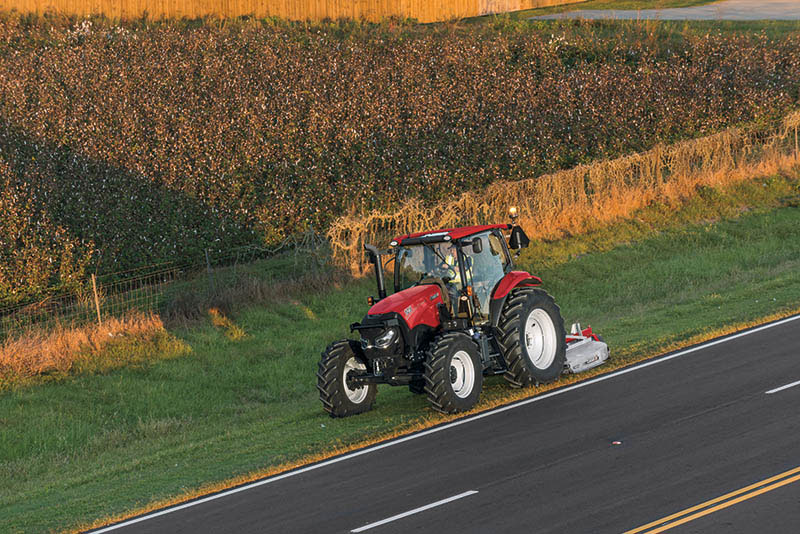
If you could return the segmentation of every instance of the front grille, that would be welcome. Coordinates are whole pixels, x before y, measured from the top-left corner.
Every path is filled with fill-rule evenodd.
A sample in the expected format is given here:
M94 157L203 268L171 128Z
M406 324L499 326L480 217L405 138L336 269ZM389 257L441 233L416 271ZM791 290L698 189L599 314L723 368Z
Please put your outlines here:
M359 331L362 341L362 347L364 347L363 341L367 340L370 345L374 345L376 339L385 332L385 328L382 326L380 326L375 328L361 329Z

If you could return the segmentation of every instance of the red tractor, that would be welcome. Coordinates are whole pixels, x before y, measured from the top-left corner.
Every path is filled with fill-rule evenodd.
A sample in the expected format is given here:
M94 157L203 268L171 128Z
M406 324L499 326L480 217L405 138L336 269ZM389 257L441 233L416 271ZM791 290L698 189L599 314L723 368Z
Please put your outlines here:
M368 411L374 403L379 383L406 386L414 393L426 394L433 408L446 414L470 410L478 401L484 376L500 374L515 388L556 380L563 372L578 372L600 365L608 358L608 347L599 336L575 324L567 336L559 308L552 297L541 288L541 279L526 272L513 270L511 251L527 246L530 241L518 224L497 224L446 229L400 236L391 241L391 249L382 251L371 245L364 245L376 270L378 297L369 297L370 308L361 322L350 324L351 332L359 332L360 340L347 339L331 343L322 354L317 375L321 401L325 410L333 417L343 417ZM384 267L393 261L394 293L387 296L384 280ZM511 232L507 243L504 231ZM512 221L517 218L512 207Z

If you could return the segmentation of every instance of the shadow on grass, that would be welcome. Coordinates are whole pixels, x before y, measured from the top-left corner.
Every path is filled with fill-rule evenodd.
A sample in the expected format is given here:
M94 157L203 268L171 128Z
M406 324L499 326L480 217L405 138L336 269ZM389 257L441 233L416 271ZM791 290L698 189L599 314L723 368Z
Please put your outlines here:
M81 149L26 133L24 129L0 118L0 180L5 186L6 214L0 218L0 226L7 235L13 231L16 235L10 251L5 251L0 269L0 301L20 301L27 295L32 297L70 282L75 284L89 271L110 272L182 257L200 257L206 248L218 249L220 242L227 247L257 243L255 231L245 222L220 215L202 201L202 190L191 196L166 186L156 178L150 179L137 172L86 156Z

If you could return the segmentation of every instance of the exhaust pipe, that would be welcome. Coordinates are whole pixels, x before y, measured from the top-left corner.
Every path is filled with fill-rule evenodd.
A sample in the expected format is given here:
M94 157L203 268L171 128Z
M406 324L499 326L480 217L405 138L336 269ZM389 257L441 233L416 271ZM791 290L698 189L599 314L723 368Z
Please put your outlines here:
M364 247L369 254L370 261L375 267L379 300L386 298L386 291L381 256L382 256L381 252L374 246L369 244L365 244Z

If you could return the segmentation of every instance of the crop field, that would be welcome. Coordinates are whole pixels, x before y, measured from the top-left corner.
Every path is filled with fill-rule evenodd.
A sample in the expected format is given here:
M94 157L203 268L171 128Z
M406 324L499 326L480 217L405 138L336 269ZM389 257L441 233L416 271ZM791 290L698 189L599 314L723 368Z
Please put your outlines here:
M129 23L118 25L105 20L3 16L0 27L0 302L22 302L80 284L88 272L109 272L251 243L266 244L312 226L322 232L338 217L393 209L400 200L438 201L502 179L512 181L713 133L741 123L767 124L786 114L797 103L800 72L798 32L695 32L679 26L638 23L522 24L503 19L494 23L423 26L394 22L376 25L348 23L308 25L264 21Z

